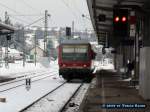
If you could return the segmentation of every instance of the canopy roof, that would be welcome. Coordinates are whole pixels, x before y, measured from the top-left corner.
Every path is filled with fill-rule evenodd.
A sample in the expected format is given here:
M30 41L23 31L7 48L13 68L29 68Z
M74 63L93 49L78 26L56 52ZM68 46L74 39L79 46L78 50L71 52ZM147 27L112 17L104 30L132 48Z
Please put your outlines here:
M113 10L114 6L122 6L127 8L131 8L131 7L136 9L149 12L150 10L150 0L87 0L88 7L89 9L90 15L92 22L94 28L98 37L102 43L102 44L105 43L106 40L105 35L104 37L105 33L109 34L107 35L110 39L112 36L112 32L113 26L112 28L113 22ZM103 15L105 15L106 18L105 21L99 21L98 17L100 14Z
M16 29L12 26L5 24L1 22L0 23L0 35L3 35L13 33L15 30Z

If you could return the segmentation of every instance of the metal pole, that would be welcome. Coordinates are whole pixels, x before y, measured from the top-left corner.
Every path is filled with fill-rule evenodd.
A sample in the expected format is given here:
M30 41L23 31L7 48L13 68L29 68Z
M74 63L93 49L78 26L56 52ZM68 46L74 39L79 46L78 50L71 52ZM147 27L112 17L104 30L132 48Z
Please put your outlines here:
M23 67L25 67L25 37L24 34L25 36L24 28L25 27L22 28L23 32Z
M86 39L88 36L87 29L86 27L85 31ZM89 38L88 39L89 41Z
M48 12L49 11L45 10L45 25L44 38L44 52L46 53L44 53L46 57L47 52L47 48L46 50L47 46L47 35L48 23Z
M35 35L35 39L34 37L35 41L35 54L34 52L35 56L35 67L36 65L36 54L37 56L36 47L36 33Z
M108 47L108 32L106 32L106 38L105 47Z
M6 37L6 41L5 54L5 66L7 69L8 65L8 41Z
M3 53L2 50L2 46L0 44L0 67L2 67L2 57Z
M139 75L139 44L138 39L139 41L139 36L140 35L136 34L135 41L135 73L134 80L138 81Z
M74 36L74 21L72 21L72 39Z
M5 67L8 67L8 40L6 36L6 41L5 54ZM5 24L7 24L8 19L8 15L6 10L5 15Z
M5 24L8 24L8 14L6 10L5 15Z

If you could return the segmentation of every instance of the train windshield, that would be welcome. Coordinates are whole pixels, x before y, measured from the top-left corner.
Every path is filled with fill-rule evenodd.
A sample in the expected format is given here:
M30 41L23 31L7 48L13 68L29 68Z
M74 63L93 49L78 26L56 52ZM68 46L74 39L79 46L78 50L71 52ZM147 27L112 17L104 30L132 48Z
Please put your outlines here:
M88 46L86 45L75 45L77 46L73 45L63 45L62 52L62 59L65 60L70 60L79 61L77 60L81 61L85 61L88 60Z

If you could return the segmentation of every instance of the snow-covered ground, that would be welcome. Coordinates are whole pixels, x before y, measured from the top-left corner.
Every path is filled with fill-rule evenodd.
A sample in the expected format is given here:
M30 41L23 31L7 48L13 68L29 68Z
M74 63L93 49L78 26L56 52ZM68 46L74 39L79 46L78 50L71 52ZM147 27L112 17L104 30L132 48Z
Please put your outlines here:
M6 98L6 102L0 102L0 112L18 112L22 110L24 108L31 104L38 99L51 91L63 83L64 81L63 79L59 77L57 72L56 76L52 76L45 79L34 82L31 82L31 87L29 91L26 89L26 85L20 86L19 87L8 90L8 91L0 92L0 98ZM80 84L80 83L72 83L68 84L61 89L52 94L38 103L38 106L34 108L31 108L28 110L27 111L35 112L36 111L42 112L44 108L44 110L50 110L50 112L56 112L60 109L62 108L65 103L70 97L73 94L76 89ZM38 72L39 71L41 70L58 71L58 68L57 61L53 61L52 63L51 61L49 68L45 68L45 67L38 63L36 67L34 67L35 65L31 63L26 64L26 67L18 66L23 64L21 62L10 64L9 68L2 68L1 70L5 71L5 73L3 75L7 77L7 76L11 75L8 73L10 73L15 76L17 75L15 73L19 74L20 72L20 76L23 72L30 72L34 70ZM3 90L5 86L4 85L1 89L0 87L0 91ZM13 84L10 85L13 86ZM15 69L14 71L12 70ZM24 82L25 84L25 79Z
M3 67L0 68L0 77L18 77L22 75L24 73L29 73L35 71L35 72L42 71L46 71L52 69L50 68L54 69L55 67L55 70L58 70L58 67L57 60L55 61L51 61L50 64L46 63L49 65L45 66L41 63L36 63L36 67L34 63L25 63L25 65L23 68L23 62L21 61L15 61L15 63L9 63L9 66L7 67L6 68L4 64Z
M0 112L17 112L21 110L25 107L32 103L36 100L48 93L55 88L64 82L64 80L58 76L58 64L57 60L55 61L50 61L50 64L48 64L48 60L44 59L41 63L37 63L35 67L35 64L33 63L25 63L25 67L23 67L23 62L21 61L15 61L15 63L9 63L9 67L7 68L4 66L0 68L0 77L19 77L25 74L25 73L29 73L30 74L32 72L39 73L42 71L55 71L56 75L45 79L34 82L31 83L31 88L28 92L26 89L26 86L24 85L4 92L0 92L0 98L6 98L6 102L0 102ZM78 86L78 84L69 84L68 87L64 87L66 88L61 90L64 92L59 92L57 93L61 96L59 97L58 98L56 94L51 95L47 100L47 102L50 102L46 108L48 109L53 106L55 105L56 106L52 109L54 112L58 112L56 111L60 105L61 104L62 105L68 96L72 94L74 90L73 88ZM95 71L99 69L113 69L113 65L111 64L106 64L102 63L99 61L95 61L94 63L95 67ZM71 92L66 93L65 94L65 89L66 89ZM62 98L62 102L58 103L60 98ZM45 102L42 104L40 102L40 107L41 105L45 104ZM58 100L53 100L55 98ZM38 112L42 112L42 109L41 111ZM50 103L50 107L49 105Z
M6 102L0 102L0 112L17 112L32 103L39 98L43 96L59 85L63 83L65 81L61 78L59 78L58 71L58 67L57 60L55 61L51 61L49 65L46 67L42 65L44 64L38 63L37 62L36 67L34 63L25 63L25 67L21 66L23 65L23 62L19 61L17 61L14 63L9 63L9 68L5 68L5 66L4 65L1 69L0 67L0 77L17 77L23 75L25 74L23 73L29 73L33 72L38 73L42 71L47 71L52 72L50 71L55 71L55 75L53 76L51 76L45 79L34 82L31 82L31 87L29 91L28 92L25 85L19 87L8 90L9 91L0 92L0 99L2 98L6 98ZM5 86L1 86L0 91L8 88L8 84L5 88ZM53 73L49 73L49 75L53 75ZM11 84L12 87L15 84ZM24 84L25 84L25 80L24 79ZM19 83L20 85L20 82Z
M110 70L114 70L114 65L111 63L106 63L102 61L94 61L94 66L95 68L94 73L98 70L103 70L101 69Z
M6 102L2 103L1 101L0 104L0 112L18 112L20 111L27 106L31 104L38 99L48 93L55 88L64 82L64 80L60 79L55 79L55 80L51 77L49 78L45 78L47 79L42 80L32 83L31 84L31 89L28 91L27 91L25 86L21 86L14 89L11 89L11 90L0 93L1 98L6 98Z
M50 94L43 99L39 102L33 105L34 106L30 108L25 111L26 112L58 112L62 109L65 104L65 102L67 102L72 95L80 85L80 83L68 83L66 84L59 89L55 91L51 94Z
M81 106L82 100L83 100L86 93L88 89L90 84L84 84L80 89L75 96L75 97L72 98L69 104L68 106L67 104L65 111L66 112L78 112L79 110L80 104ZM71 107L70 105L71 103L72 105Z

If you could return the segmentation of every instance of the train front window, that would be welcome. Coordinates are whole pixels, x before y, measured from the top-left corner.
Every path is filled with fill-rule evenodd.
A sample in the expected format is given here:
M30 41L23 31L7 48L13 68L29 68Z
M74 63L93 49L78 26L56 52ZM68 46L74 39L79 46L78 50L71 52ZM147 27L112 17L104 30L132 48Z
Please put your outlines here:
M74 53L74 48L64 47L63 48L63 53Z
M72 46L64 45L62 49L62 59L65 60L72 60L77 61L75 60L79 61L77 60L81 61L84 60L82 61L87 60L88 60L88 46L86 45L80 45L76 46L70 45Z

